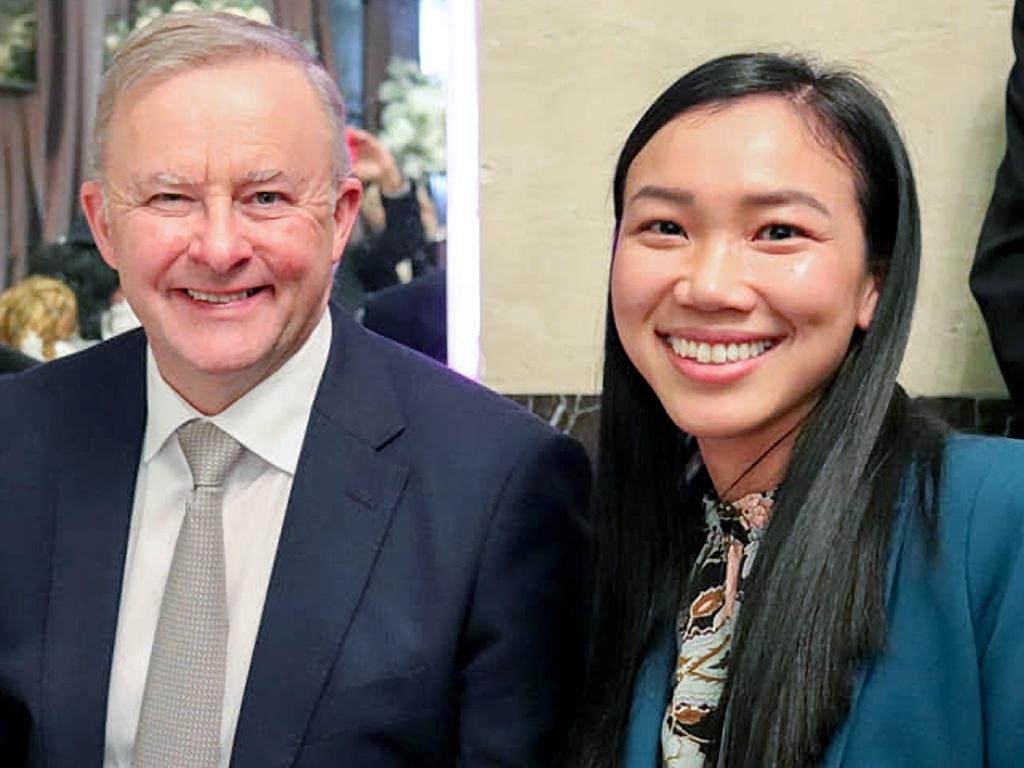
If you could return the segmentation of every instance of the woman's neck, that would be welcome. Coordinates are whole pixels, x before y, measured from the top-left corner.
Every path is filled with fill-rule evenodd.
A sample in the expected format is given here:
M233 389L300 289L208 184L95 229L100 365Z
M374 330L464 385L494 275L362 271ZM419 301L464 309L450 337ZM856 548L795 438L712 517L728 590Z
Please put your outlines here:
M764 491L778 486L786 474L794 445L802 427L816 402L810 402L806 406L755 432L722 438L697 438L702 459L719 497L725 500L735 500L751 493Z

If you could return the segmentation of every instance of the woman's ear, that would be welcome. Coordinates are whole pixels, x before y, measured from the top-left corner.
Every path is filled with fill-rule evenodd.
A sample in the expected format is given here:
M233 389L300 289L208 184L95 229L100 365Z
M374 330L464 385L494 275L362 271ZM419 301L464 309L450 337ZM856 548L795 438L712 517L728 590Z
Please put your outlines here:
M870 327L879 298L881 287L881 279L875 272L868 272L864 280L857 317L857 325L860 329L865 331Z

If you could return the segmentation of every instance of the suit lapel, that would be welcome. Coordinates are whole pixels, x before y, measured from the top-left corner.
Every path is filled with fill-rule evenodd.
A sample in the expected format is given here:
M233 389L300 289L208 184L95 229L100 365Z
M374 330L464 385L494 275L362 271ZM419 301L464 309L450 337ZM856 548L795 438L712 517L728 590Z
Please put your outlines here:
M145 424L144 337L139 333L110 343L121 345L106 354L97 351L95 367L103 372L87 381L70 382L61 412L66 423L60 457L54 457L57 486L49 615L45 636L43 681L44 729L49 765L99 765L103 754L108 687L131 510Z
M407 468L381 455L378 450L402 432L402 421L388 372L364 332L335 310L331 351L313 408L289 501L253 656L232 752L232 766L250 768L293 765L307 726L362 595L407 477Z

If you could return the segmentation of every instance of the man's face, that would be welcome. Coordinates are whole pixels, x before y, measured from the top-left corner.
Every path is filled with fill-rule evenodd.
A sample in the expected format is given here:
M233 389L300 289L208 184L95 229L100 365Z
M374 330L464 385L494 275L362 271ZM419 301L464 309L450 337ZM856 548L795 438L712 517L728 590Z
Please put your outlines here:
M84 184L81 199L104 259L119 272L123 293L143 324L162 375L180 394L206 413L222 409L278 369L304 343L321 316L329 294L333 265L340 257L358 207L361 189L355 179L335 180L332 170L331 131L324 111L301 70L295 65L269 56L201 67L165 79L144 80L118 99L109 128L103 181Z

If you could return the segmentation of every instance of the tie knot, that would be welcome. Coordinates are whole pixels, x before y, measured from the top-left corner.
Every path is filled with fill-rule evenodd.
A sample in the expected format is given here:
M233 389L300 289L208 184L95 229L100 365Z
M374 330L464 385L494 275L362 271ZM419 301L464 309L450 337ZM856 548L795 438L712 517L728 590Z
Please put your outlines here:
M242 453L242 446L236 440L209 421L194 419L178 429L178 439L192 475L194 487L207 486L217 487L222 485L230 469Z

